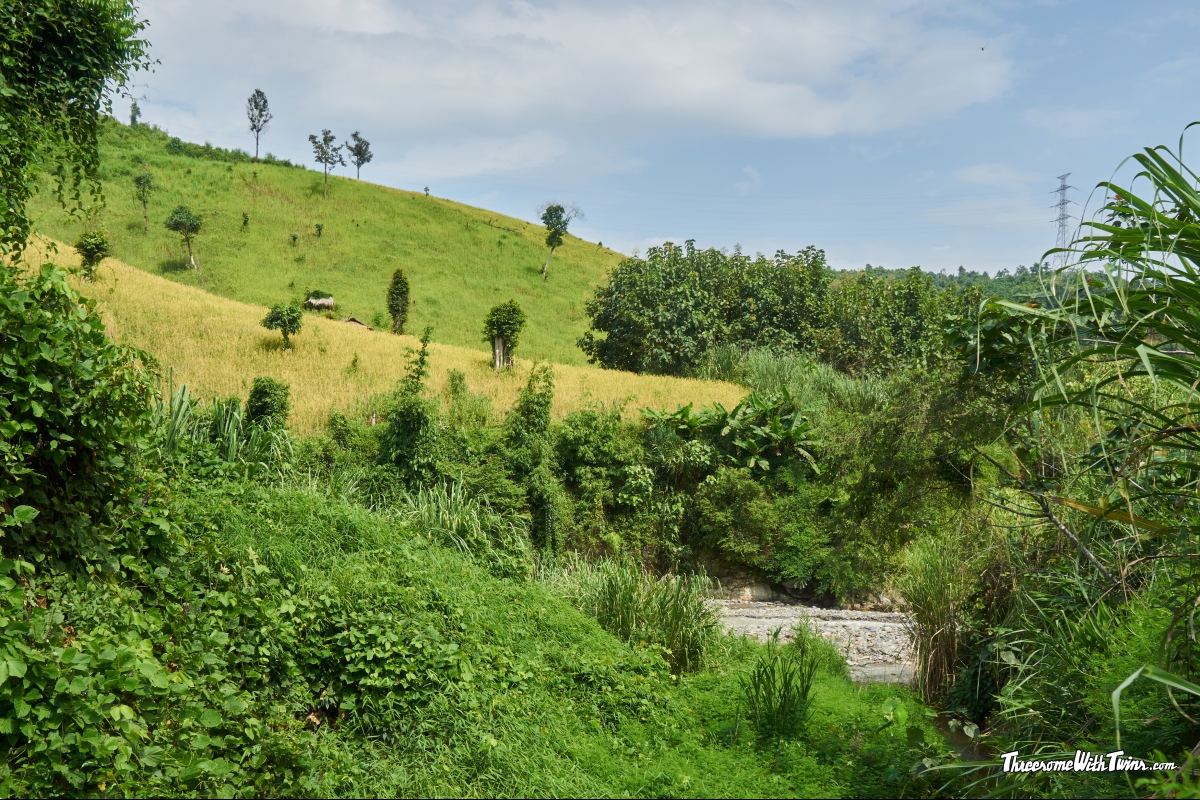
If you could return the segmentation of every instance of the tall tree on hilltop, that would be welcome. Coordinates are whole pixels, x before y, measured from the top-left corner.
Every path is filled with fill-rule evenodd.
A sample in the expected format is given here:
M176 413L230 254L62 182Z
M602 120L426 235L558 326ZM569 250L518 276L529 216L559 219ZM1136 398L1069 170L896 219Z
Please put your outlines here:
M130 127L135 128L138 126L141 113L140 107L136 100L131 102L130 111Z
M133 178L135 197L141 202L143 209L143 218L144 222L143 231L144 235L148 233L148 214L147 205L150 194L157 188L153 181L152 175L148 172L137 175Z
M403 334L409 307L409 284L403 269L396 269L393 275L387 296L387 308L392 320L392 332L398 334Z
M547 281L548 273L548 267L553 253L556 248L562 245L570 223L573 219L584 219L583 213L577 206L573 205L568 208L556 203L551 203L543 206L541 210L541 219L547 230L546 242L549 250L542 272L543 279Z
M0 254L18 253L25 247L32 227L25 206L36 185L35 176L49 156L64 167L53 171L57 184L55 195L61 204L83 205L85 193L100 200L98 136L101 108L109 91L123 92L131 72L150 65L146 41L138 38L145 27L132 0L109 0L103 3L78 0L60 0L52 3L2 3L0 10L5 25L0 25L0 203Z
M369 141L361 137L358 131L351 133L351 141L347 142L343 145L350 157L351 161L356 166L356 179L359 179L361 167L370 162L373 158L373 154L370 149L370 145Z
M259 88L248 99L246 108L249 127L255 138L255 162L259 157L259 142L261 134L267 130L269 123L273 116L269 109L267 97Z
M341 152L341 145L334 144L335 137L329 129L323 129L320 140L316 135L309 135L309 140L313 148L315 161L323 165L324 175L324 198L327 199L328 189L328 171L331 166L339 165L346 165Z

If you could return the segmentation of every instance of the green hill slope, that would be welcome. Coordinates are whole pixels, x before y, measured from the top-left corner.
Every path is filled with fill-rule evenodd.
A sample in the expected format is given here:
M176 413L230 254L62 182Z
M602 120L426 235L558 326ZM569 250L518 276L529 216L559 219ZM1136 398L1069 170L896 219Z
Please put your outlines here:
M586 363L574 342L588 328L583 304L621 255L571 236L554 254L548 282L539 276L546 252L543 228L482 209L331 175L328 200L323 198L321 173L282 165L218 160L227 154L211 150L208 158L169 153L167 134L144 126L132 129L110 120L103 126L101 174L106 203L93 222L108 231L115 257L139 268L237 300L264 305L302 299L310 288L334 294L340 316L354 316L368 323L385 312L386 290L394 268L404 268L410 279L413 302L407 330L417 332L431 323L436 341L482 349L482 322L491 305L515 298L530 316L519 354L569 364ZM62 213L46 183L30 208L39 232L71 243L88 223ZM171 210L182 203L203 216L204 228L194 245L200 270L187 269L187 255L178 236L162 227ZM149 231L144 234L142 208L133 193L133 176L148 169L158 186L148 203Z

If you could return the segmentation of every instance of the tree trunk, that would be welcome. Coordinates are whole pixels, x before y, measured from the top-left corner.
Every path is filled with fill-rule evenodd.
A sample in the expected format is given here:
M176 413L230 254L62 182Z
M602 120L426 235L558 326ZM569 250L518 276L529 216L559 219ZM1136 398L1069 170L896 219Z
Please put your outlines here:
M142 201L143 206L144 228L144 235L148 235L148 218L147 205L145 200Z
M189 261L193 269L197 269L195 261L193 252L190 244L190 240L187 240L187 245L189 253Z
M543 279L547 280L548 265L549 265L554 250L553 246L549 251L547 257L546 261L543 267L542 274Z
M497 335L493 337L493 354L494 370L499 371L505 367L507 362L505 342L503 338Z
M324 172L324 190L323 195L324 199L327 199L328 175L328 165L325 165Z
M259 158L259 133L255 131L256 149L254 160L256 163Z

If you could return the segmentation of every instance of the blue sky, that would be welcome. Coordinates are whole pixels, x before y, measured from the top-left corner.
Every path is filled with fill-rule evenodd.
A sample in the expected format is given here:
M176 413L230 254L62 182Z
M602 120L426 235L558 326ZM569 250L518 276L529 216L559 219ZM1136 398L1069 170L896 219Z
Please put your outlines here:
M267 93L275 118L262 146L278 156L312 162L307 135L329 127L343 139L356 129L371 141L376 159L363 169L363 179L431 193L529 219L545 200L579 204L587 216L572 231L627 253L667 239L764 253L820 246L834 265L996 270L1034 263L1055 241L1055 176L1069 172L1077 215L1097 182L1111 178L1124 157L1147 145L1176 144L1185 124L1200 118L1200 3L831 1L827 2L508 2L353 0L146 0L140 5L159 66L134 78L144 119L187 139L253 150L244 115L245 98L257 87Z

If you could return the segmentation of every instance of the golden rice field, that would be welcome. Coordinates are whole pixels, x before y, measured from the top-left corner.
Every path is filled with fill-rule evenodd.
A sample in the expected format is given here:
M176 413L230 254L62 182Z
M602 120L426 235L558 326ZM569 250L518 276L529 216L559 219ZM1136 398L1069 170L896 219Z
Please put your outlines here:
M105 323L113 339L145 350L159 362L165 375L172 370L176 384L185 383L198 397L246 396L254 377L265 374L292 386L291 428L301 435L317 431L336 410L366 419L383 409L383 394L392 390L403 373L411 350L419 345L416 338L372 330L308 313L291 349L283 349L281 334L260 327L267 308L223 298L157 276L109 258L102 263L94 283L75 282L83 294L98 298ZM598 404L625 403L627 416L642 407L673 408L686 403L735 405L747 390L729 383L644 375L556 363L554 415L560 419L571 411ZM516 399L535 362L519 359L513 369L498 374L492 369L490 352L434 343L430 345L430 389L444 394L450 369L464 372L469 390L489 396L498 412L504 413ZM65 266L79 263L73 249L60 243L54 253L41 241L27 252L29 263L50 260Z

